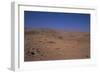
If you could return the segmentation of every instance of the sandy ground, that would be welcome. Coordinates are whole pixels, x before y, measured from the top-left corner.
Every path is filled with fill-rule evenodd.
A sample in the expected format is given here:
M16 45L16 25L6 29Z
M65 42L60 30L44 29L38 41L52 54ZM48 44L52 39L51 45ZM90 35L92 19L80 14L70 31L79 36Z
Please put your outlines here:
M48 29L34 29L32 30L25 30L24 47L25 47L24 50L24 61L35 61L50 60L63 60L67 59L65 60L70 59L85 59L90 58L90 36L89 32L76 32L60 31Z

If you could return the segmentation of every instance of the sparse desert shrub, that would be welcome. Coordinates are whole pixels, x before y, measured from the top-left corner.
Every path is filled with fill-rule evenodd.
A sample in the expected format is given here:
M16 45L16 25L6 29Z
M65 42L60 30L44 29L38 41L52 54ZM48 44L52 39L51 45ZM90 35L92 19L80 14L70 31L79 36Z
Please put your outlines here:
M87 56L86 54L86 58L89 58L88 54Z
M88 33L83 35L86 37L89 37L91 35Z
M39 54L42 52L38 49L40 48L31 48L30 52L28 52L32 55Z
M35 48L32 48L32 50L35 50Z
M35 55L35 54L32 50L31 55Z
M57 37L60 39L63 39L63 37L61 36Z
M51 41L46 42L49 43L55 43L57 42Z
M38 42L42 42L44 41L40 41Z

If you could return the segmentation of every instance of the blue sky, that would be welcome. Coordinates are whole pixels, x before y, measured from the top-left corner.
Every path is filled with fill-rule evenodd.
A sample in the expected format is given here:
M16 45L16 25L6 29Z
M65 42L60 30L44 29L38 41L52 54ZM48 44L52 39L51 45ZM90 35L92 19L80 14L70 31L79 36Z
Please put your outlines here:
M51 12L45 12L31 11L24 11L24 26L27 28L50 28L58 30L74 31L85 32L89 32L90 30L90 14L75 13L65 13Z

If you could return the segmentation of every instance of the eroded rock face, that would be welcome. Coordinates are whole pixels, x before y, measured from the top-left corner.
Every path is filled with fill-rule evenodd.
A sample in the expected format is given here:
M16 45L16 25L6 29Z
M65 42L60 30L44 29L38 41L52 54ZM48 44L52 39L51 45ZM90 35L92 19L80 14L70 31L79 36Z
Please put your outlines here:
M34 61L49 60L53 60L68 59L81 59L90 58L90 34L87 32L68 32L62 31L43 29L45 30L41 29L43 30L37 30L25 31L25 36L24 45L25 43L24 48L25 46L24 51L24 60L27 61Z

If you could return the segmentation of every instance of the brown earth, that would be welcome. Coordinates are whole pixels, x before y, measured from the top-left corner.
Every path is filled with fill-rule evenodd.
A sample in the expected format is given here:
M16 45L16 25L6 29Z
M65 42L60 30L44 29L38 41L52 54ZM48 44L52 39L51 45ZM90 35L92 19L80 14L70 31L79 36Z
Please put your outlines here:
M60 31L49 29L34 29L32 30L25 30L24 46L24 61L34 61L49 60L60 60L75 59L85 59L90 58L90 33L88 32L72 32Z

